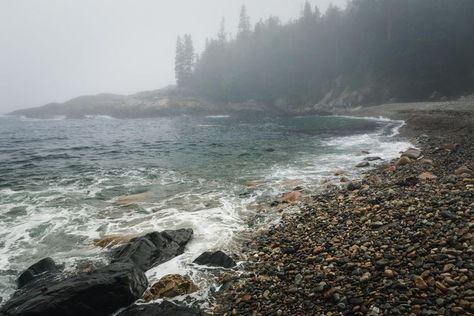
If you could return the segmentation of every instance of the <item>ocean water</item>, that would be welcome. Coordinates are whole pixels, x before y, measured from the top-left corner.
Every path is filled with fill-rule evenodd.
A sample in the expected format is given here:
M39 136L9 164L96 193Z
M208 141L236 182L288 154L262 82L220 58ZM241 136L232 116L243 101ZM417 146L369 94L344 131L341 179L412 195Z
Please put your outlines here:
M184 117L122 120L105 117L90 117L80 120L34 120L15 117L0 117L0 297L7 298L14 292L16 276L31 264L49 255L72 271L84 260L105 261L107 251L94 246L93 240L107 235L124 234L142 234L157 230L192 228L195 236L184 254L149 271L147 275L151 283L167 273L190 274L203 290L196 295L204 297L211 284L206 273L189 264L203 251L220 249L236 254L249 233L278 219L279 214L267 206L275 197L298 186L311 190L319 189L323 180L332 177L335 170L345 169L351 177L360 171L352 167L366 156L360 152L367 149L374 156L391 159L410 144L394 138L402 122L380 119L357 119L346 117L319 117L267 118L219 116L201 117Z

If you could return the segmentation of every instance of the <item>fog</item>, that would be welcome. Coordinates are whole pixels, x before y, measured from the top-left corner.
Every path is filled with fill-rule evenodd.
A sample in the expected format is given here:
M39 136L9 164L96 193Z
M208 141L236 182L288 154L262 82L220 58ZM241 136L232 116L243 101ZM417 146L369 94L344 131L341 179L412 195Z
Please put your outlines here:
M108 92L122 94L128 94L144 90L156 89L174 83L174 53L176 36L191 32L198 52L202 49L206 38L216 34L221 18L225 17L228 32L235 32L241 5L246 4L252 24L271 15L280 17L284 21L299 15L304 1L286 0L225 0L204 0L200 1L184 0L80 0L0 0L0 114L17 109L41 105L50 102L61 102L80 95ZM323 12L331 2L342 7L347 0L312 0Z

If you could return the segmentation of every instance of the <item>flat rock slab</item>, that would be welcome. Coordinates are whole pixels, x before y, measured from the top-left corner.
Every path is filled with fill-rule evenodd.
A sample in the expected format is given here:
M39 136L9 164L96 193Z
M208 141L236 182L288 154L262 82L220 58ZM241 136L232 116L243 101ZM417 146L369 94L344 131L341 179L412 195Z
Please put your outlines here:
M16 292L13 296L0 310L0 315L5 316L24 315L72 316L80 316L84 315L91 316L108 315L131 304L142 296L148 285L145 273L132 264L128 263L115 263L88 273L84 273L60 279L51 275L31 282Z
M156 232L150 233L144 236L131 239L128 243L115 249L112 254L112 262L131 262L143 271L146 271L157 265L167 261L183 253L186 245L191 239L193 235L193 229L179 229L179 230Z
M138 305L133 305L122 311L115 316L198 316L203 315L198 308L182 306L166 301L161 302L163 303Z

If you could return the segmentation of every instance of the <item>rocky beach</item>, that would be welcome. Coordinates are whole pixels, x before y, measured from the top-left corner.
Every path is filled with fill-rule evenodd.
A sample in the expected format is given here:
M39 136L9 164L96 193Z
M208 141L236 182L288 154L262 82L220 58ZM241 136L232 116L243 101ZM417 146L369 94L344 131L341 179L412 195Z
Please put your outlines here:
M292 194L298 198L274 204L282 210L282 221L257 234L244 247L244 257L248 258L240 275L234 276L215 300L215 314L224 315L472 315L474 311L474 252L473 241L474 219L474 163L472 157L473 150L474 120L472 104L467 103L390 105L363 109L344 114L363 116L386 116L407 121L399 136L410 139L416 148L401 154L400 159L380 164L357 179L344 179L344 171L337 172L342 182L350 180L347 184L339 185L328 183L322 193L305 195Z

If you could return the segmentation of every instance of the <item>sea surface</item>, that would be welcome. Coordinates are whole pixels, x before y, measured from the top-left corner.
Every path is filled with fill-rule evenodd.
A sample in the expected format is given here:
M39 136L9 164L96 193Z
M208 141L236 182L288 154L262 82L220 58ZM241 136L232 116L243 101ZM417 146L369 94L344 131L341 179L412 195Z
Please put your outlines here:
M203 289L198 295L204 296L212 285L205 272L189 264L203 251L220 249L237 254L243 241L255 230L278 220L279 214L268 205L280 195L298 186L316 191L327 178L334 178L334 170L346 170L350 178L362 172L353 167L367 156L378 156L384 159L393 159L410 144L394 137L402 122L383 119L358 119L346 117L324 117L312 116L287 118L215 116L203 117L183 117L121 120L104 117L90 117L83 119L34 120L16 117L0 117L0 296L5 300L14 292L16 276L31 264L47 256L64 265L66 270L72 270L87 261L97 262L106 261L107 250L94 246L94 239L114 234L141 234L169 229L190 228L194 229L194 238L184 254L149 271L147 275L152 283L167 273L190 274Z

